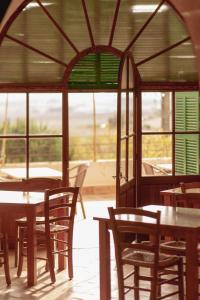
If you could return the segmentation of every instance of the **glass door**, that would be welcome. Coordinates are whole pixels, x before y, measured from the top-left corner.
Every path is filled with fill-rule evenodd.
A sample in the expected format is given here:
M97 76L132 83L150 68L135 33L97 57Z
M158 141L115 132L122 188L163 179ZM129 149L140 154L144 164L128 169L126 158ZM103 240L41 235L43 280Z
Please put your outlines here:
M135 83L136 79L135 74L136 74L133 60L131 54L127 53L123 56L121 61L119 73L119 86L118 93L117 116L117 153L116 176L116 186L117 206L136 206L136 190L135 188L136 184L135 180L136 168L136 153L135 149L136 139L136 119L135 121L136 102Z

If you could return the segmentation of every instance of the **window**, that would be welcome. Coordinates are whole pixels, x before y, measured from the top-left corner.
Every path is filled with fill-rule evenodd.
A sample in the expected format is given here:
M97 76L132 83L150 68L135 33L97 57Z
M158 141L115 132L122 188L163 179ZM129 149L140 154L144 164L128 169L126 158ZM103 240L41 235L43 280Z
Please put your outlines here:
M23 178L29 176L59 176L61 168L62 154L62 93L0 93L0 106L3 108L0 112L0 178L4 180Z
M199 174L200 163L199 159L200 155L199 147L200 145L199 132L199 93L195 91L189 92L186 91L182 92L149 92L142 93L142 176L165 176L174 174L177 175L188 175ZM175 165L173 170L172 166L174 161Z
M147 176L162 175L166 175L171 173L172 160L172 97L171 93L167 92L146 92L142 94L142 175Z

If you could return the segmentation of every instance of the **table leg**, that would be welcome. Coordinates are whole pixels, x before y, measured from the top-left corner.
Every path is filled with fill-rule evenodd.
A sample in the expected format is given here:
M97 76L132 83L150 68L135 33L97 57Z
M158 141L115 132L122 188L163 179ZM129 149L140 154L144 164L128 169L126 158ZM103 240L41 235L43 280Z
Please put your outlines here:
M173 206L173 198L172 200L173 196L174 195L169 194L165 194L161 196L162 200L162 204L166 206Z
M100 300L110 300L111 298L111 285L110 264L110 235L106 222L100 220L99 225L99 246L100 266Z
M197 249L198 239L197 230L194 230L194 231L187 234L186 237L186 299L189 300L194 299L198 299L198 256Z
M36 214L35 207L28 207L27 210L27 275L28 285L29 287L35 285L37 281L37 274L36 257L36 253L37 249L36 244L37 243L36 238L36 233L35 229L36 223Z

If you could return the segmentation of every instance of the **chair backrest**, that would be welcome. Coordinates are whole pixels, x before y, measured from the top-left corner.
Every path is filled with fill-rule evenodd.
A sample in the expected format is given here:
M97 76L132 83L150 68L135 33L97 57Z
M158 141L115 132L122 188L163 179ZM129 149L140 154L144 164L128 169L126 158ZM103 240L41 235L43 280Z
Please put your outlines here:
M74 176L69 176L69 178L74 178L74 181L73 186L76 187L80 187L80 189L83 185L89 164L88 163L85 163L78 165L70 169L69 170L69 171L73 171Z
M200 208L200 194L198 193L181 193L183 194L178 194L174 195L173 202L174 206L180 207L193 208Z
M22 179L23 189L23 191L30 191L34 192L35 191L39 191L37 192L43 191L46 189L52 189L56 188L61 187L62 184L62 180L60 179L44 177L32 177L34 178Z
M142 162L142 164L145 175L151 175L149 176L154 175L152 176L157 175L169 175L169 173L166 173L168 172L164 170L164 169L152 164L146 162Z
M160 212L154 212L146 211L141 209L133 208L115 208L109 207L108 209L111 222L111 227L113 234L115 250L117 269L119 273L118 275L122 274L123 259L125 254L132 250L139 251L146 251L150 252L154 254L154 268L157 273L159 254L160 228ZM147 243L141 243L136 240L134 241L127 241L126 237L130 237L130 233L131 235L135 234L136 236L141 234L147 236L151 242Z
M144 162L142 162L142 164L145 175L155 175L154 169L152 165L148 163Z
M59 187L61 188L49 189L45 190L45 228L46 234L50 234L50 230L51 224L57 225L56 224L67 226L69 227L69 234L72 239L73 229L74 219L76 211L76 205L78 196L79 188L77 187Z
M181 189L183 193L190 189L196 188L200 188L200 182L187 182L187 183L185 182L181 182L180 185Z

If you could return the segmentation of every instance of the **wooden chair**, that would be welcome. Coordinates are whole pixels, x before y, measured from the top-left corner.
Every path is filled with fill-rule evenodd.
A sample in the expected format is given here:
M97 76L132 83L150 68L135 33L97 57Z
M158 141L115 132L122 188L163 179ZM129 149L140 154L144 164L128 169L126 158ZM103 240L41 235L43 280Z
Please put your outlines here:
M46 188L47 189L51 189L59 187L63 184L62 183L61 179L50 178L42 177L34 177L36 178L22 179L22 190L25 192L44 192ZM15 267L17 267L18 261L18 252L19 234L19 228L22 227L27 227L26 218L21 218L16 220L15 233L16 240L15 245ZM44 223L44 216L37 216L36 218L36 222L37 224Z
M183 281L183 269L182 258L177 256L168 256L159 252L160 230L160 212L155 213L139 209L131 208L119 208L115 209L111 207L108 208L111 222L111 227L113 234L115 248L115 252L117 268L118 281L119 299L124 300L126 295L132 288L134 291L134 299L139 300L140 298L139 291L149 291L151 300L163 299L178 294L180 300L184 300ZM178 290L174 291L167 295L161 296L161 291L160 287L164 284L178 284ZM138 242L136 238L135 242L126 240L131 235L146 234L149 238L149 242L147 243ZM150 289L139 285L140 280L150 281ZM140 267L149 269L150 273L149 276L140 274ZM132 270L126 275L124 265L132 266ZM131 221L123 221L123 215L127 214L129 214ZM148 218L154 222L154 224L142 222L143 218ZM177 271L167 269L175 266L177 267ZM134 284L132 285L126 282L131 279ZM134 279L129 278L133 275Z
M10 285L11 283L10 273L9 268L9 259L8 248L7 235L2 233L0 233L0 252L1 264L5 265L4 266L5 277L7 285Z
M195 208L199 209L200 207L200 194L198 193L186 193L185 194L186 190L184 187L184 193L182 194L178 194L174 195L174 200L173 198L174 206L179 207ZM162 243L160 246L161 252L170 255L177 255L182 257L185 258L186 254L186 242L183 240L170 240L172 241L167 241ZM197 187L196 183L192 183L186 185L189 189ZM200 243L198 243L197 250L200 255ZM200 266L200 261L198 261L198 266ZM184 261L184 266L185 264L185 259ZM199 279L199 284L200 282L200 277ZM184 273L185 275L185 270ZM199 295L200 297L200 292Z
M46 258L38 257L36 258L45 260L48 262L48 266L52 283L56 282L54 267L54 254L63 255L68 258L68 270L69 278L72 279L73 277L73 257L72 253L73 235L74 220L77 200L78 196L79 188L77 187L61 187L56 189L46 190L45 193L45 224L40 224L36 225L36 229L37 237L42 238L45 242L47 254ZM26 228L21 226L19 233L19 262L18 266L17 275L20 276L22 271L23 263L23 257L26 256L25 250L26 248L25 238L26 234Z
M68 169L69 174L70 186L79 187L79 194L78 201L80 201L82 211L84 219L85 217L86 219L86 215L83 200L82 193L82 189L85 178L89 164L87 163L83 163Z
M200 209L200 194L198 193L181 193L183 194L178 194L174 195L173 202L176 207L196 208ZM172 241L163 242L160 246L161 250L163 253L176 255L185 256L186 254L186 242L183 240L170 240ZM200 244L199 243L198 250L200 254Z
M164 170L152 164L146 162L142 162L142 166L144 171L144 174L148 176L163 175L168 175L166 176L170 175Z

